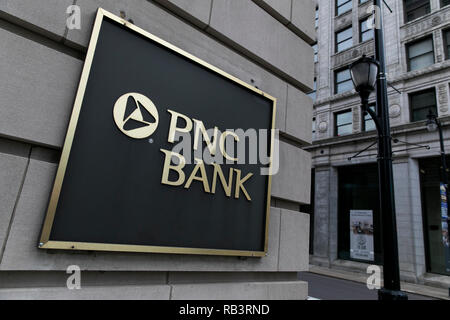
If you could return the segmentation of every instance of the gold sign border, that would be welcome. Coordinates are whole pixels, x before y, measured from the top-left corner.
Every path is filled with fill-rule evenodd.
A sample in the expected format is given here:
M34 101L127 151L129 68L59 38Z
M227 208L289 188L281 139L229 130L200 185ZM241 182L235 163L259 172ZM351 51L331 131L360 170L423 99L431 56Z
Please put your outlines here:
M268 181L266 215L265 238L264 251L247 251L214 249L134 245L98 243L53 241L49 239L69 157L90 71L99 35L100 29L105 16L106 17L147 38L229 79L273 101L272 120L272 129L275 129L276 102L275 98L210 64L169 43L117 16L99 7L96 17L76 97L66 136L49 203L41 234L40 242L38 247L42 249L55 249L78 250L131 252L160 253L185 254L239 256L262 257L267 255L268 247L268 234L270 210L273 149L274 141L274 130L272 130L271 139L270 162Z

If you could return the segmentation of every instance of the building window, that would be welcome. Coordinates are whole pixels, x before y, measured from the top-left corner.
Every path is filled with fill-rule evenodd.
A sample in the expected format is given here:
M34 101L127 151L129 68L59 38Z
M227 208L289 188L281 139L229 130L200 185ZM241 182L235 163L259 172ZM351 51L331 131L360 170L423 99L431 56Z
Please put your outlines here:
M340 136L350 134L352 133L353 124L352 119L352 111L350 110L346 110L346 111L335 113L335 136Z
M352 0L336 0L336 14L337 16L342 14L352 9Z
M414 20L431 12L430 1L431 0L404 0L405 19L407 23L408 22Z
M437 114L436 96L435 89L433 88L422 91L413 93L409 95L411 115L411 122L426 120L428 114L430 110L435 114Z
M441 8L445 6L450 5L450 0L441 0Z
M450 59L450 29L445 31L444 32L444 43L445 49L446 59Z
M319 25L319 7L316 7L315 14L315 27L317 28Z
M314 63L318 62L318 45L316 42L313 46L312 44L312 47L314 51Z
M314 101L316 100L316 96L317 84L317 80L318 79L314 78L313 89L314 87L313 91L309 92L307 95Z
M352 26L349 27L343 30L339 31L335 33L335 40L336 44L335 51L338 52L345 50L353 46L353 40L352 38L353 34L352 30Z
M346 68L335 72L335 94L337 94L352 90L353 88L353 83L351 79L350 69Z
M363 131L371 131L376 129L376 126L374 121L369 113L365 114L367 115L364 115L362 126ZM375 104L368 105L371 110L375 112Z
M433 41L431 37L426 38L407 45L408 65L408 70L412 71L424 68L435 63L434 58Z
M374 38L374 31L372 28L368 28L368 22L370 18L365 20L360 21L360 42L362 42L370 40Z

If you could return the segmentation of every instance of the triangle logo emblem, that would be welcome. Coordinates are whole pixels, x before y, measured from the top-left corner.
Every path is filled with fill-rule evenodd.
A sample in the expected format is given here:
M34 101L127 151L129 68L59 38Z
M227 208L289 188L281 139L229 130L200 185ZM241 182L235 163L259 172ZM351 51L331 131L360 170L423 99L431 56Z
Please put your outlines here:
M113 109L113 116L116 124L120 131L131 138L140 139L146 138L152 135L158 126L159 118L158 112L152 101L144 95L137 93L128 93L121 96L116 102Z

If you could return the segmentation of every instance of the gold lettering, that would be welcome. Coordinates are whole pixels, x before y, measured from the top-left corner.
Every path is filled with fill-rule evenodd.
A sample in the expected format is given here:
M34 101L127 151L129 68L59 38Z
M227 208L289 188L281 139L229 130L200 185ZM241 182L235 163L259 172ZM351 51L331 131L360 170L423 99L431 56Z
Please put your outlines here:
M168 142L173 143L175 142L175 135L177 131L183 133L189 133L192 129L193 125L191 119L186 116L182 114L168 109L167 111L172 114L171 115L171 120L169 130ZM181 118L185 120L186 124L185 128L181 128L177 127L178 118Z
M241 171L242 170L234 169L236 172L237 173L236 178L235 197L237 199L239 198L241 189L248 201L251 201L251 199L246 190L243 184L253 176L253 173L250 173L242 179L241 178Z
M183 184L185 180L185 175L182 169L183 169L186 163L185 158L181 155L177 153L169 151L163 149L159 149L165 154L165 159L162 177L161 182L163 184L174 186L179 186ZM169 181L169 176L170 170L175 170L178 174L178 179L175 181ZM172 165L172 157L175 157L179 159L179 165Z
M240 139L239 138L234 132L226 131L225 132L224 131L220 137L220 140L219 145L222 155L227 159L233 161L238 161L238 158L234 158L229 155L228 154L225 149L225 145L226 137L229 135L233 136L235 141L239 142Z
M205 166L202 160L196 158L195 160L197 163L184 187L189 190L191 183L195 180L200 181L203 183L203 187L205 192L210 193L210 190L206 172L205 167ZM200 169L201 177L195 176Z
M228 185L220 165L215 163L213 163L214 169L211 191L212 194L215 194L216 190L217 179L217 175L219 175L220 180L225 192L226 196L231 197L231 193L233 177L233 168L230 168L229 170Z
M192 120L195 122L195 125L194 145L193 149L196 150L198 149L198 143L200 132L201 131L203 138L205 141L209 150L211 155L215 155L216 151L218 128L214 127L213 143L211 143L211 140L207 133L207 132L202 121L194 119Z

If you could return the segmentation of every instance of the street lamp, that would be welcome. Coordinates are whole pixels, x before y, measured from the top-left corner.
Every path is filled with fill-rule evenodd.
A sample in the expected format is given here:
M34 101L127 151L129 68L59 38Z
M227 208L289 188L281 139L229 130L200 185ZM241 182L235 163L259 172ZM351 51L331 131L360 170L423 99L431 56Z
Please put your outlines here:
M376 86L377 77L379 73L379 64L374 58L363 56L349 66L352 81L355 89L359 93L361 100L361 106L364 112L368 112L371 116L376 126L378 131L380 131L379 122L375 113L369 107L369 97L371 93L375 90Z
M366 57L364 54L362 57L350 65L350 70L351 76L355 89L360 95L362 100L368 100L370 93L374 91L376 86L376 82L379 70L379 65L377 61L370 57Z
M435 132L438 128L438 121L436 117L431 110L429 110L429 114L427 116L428 121L427 122L426 126L428 131L431 132Z

